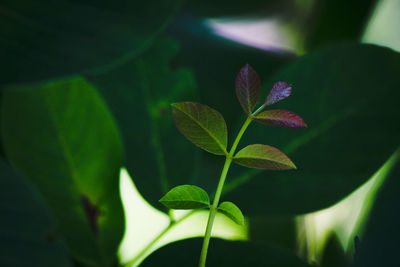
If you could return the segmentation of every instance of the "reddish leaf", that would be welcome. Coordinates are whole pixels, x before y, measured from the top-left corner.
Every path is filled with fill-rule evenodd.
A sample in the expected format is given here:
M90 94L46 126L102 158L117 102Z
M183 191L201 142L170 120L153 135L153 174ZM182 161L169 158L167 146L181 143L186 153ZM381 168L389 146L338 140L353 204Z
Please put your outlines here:
M278 102L290 96L292 89L292 88L288 83L279 81L274 84L269 94L266 99L265 103L266 105L270 105Z
M247 114L250 114L259 100L261 88L260 85L260 80L257 73L254 70L249 64L246 64L240 71L236 79L236 94L239 101L242 107Z
M307 127L306 123L303 120L300 116L290 111L286 110L268 110L258 114L255 118L255 120L261 123L272 126L277 126L289 128L298 128Z
M257 144L253 144L255 145L250 145L244 148L237 153L234 158L233 161L241 165L252 168L264 169L273 170L283 170L296 169L296 167L292 161L282 152L276 148L267 145Z

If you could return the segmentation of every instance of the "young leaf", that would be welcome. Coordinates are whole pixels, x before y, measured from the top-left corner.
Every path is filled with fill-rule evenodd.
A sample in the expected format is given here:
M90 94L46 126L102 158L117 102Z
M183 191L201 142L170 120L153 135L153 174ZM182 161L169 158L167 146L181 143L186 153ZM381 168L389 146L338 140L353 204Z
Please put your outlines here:
M255 118L255 120L261 123L272 126L277 126L289 128L300 128L308 126L306 124L300 116L290 111L286 110L268 110L258 114Z
M192 142L201 148L211 153L218 155L226 154L227 138L227 127L223 116L217 111L205 105L192 102L181 102L172 104L172 113L174 121L177 127L182 133L182 134Z
M260 80L257 74L252 67L247 63L240 71L236 79L236 94L239 101L242 107L247 114L250 114L257 103L259 99L261 89L260 84Z
M281 151L273 147L267 145L257 144L253 144L255 145L250 145L244 148L237 153L234 158L233 161L240 165L252 168L264 169L275 170L281 170L296 169L296 167L292 161Z
M292 89L292 88L288 83L279 81L274 84L269 94L266 99L265 103L266 105L270 105L278 102L290 96Z
M202 189L196 186L190 185L182 185L174 188L170 190L167 194L162 197L159 201L168 208L173 209L197 209L204 208L209 206L209 197L207 193Z
M222 213L228 217L236 223L240 225L244 225L244 217L241 211L234 203L230 202L224 202L220 204L218 208L218 211Z

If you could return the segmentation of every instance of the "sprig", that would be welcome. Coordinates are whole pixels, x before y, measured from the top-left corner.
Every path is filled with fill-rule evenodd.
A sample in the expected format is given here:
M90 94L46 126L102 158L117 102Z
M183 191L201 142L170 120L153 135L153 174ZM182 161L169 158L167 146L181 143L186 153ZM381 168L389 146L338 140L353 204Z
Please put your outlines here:
M296 169L295 164L280 150L271 146L260 144L248 145L235 154L237 146L250 123L254 121L267 125L289 128L298 128L307 126L300 116L288 110L269 110L263 111L265 107L283 100L291 95L292 87L288 83L279 81L274 84L264 102L257 110L253 111L259 100L261 91L259 75L247 63L239 72L236 79L236 95L244 111L247 115L247 118L235 139L231 149L227 151L227 127L223 116L217 111L205 105L193 102L182 102L172 104L172 113L175 124L186 138L202 149L216 155L222 155L226 157L214 199L211 206L207 192L197 186L189 185L183 185L173 188L159 201L169 209L198 209L209 208L210 211L199 263L200 267L205 267L206 258L214 220L218 211L240 225L244 225L244 217L240 209L234 203L225 201L219 205L219 201L228 171L232 162L251 168L271 170L287 170Z

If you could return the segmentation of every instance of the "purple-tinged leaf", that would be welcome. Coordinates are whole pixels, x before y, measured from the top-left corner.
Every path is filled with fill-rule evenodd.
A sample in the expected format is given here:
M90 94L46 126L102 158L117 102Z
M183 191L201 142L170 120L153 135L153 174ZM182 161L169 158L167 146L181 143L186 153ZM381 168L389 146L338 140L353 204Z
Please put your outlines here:
M277 126L289 128L298 128L307 127L306 123L305 123L301 117L293 112L286 110L268 110L262 112L255 117L255 120L261 123L272 126Z
M290 96L291 94L292 88L288 83L279 81L275 83L272 88L266 99L265 103L266 105L270 105L278 102Z
M244 148L237 153L234 158L233 161L240 165L252 168L264 169L273 170L283 170L296 169L296 167L292 161L282 152L276 148L267 145L257 144L253 144L255 145L250 145Z
M242 107L247 114L251 114L251 113L258 101L260 96L261 89L259 76L249 64L246 64L240 71L238 75L237 75L235 87L236 87L236 94L239 101Z
M211 153L219 155L226 154L227 138L227 127L223 116L217 111L205 105L192 102L181 102L172 104L172 113L175 124L184 136L196 145L205 150Z

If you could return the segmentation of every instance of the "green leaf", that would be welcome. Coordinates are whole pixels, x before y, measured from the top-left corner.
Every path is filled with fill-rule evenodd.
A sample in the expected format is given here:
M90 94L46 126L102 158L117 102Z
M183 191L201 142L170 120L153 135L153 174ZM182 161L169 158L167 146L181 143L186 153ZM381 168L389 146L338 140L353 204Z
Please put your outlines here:
M208 195L204 190L196 186L192 185L182 185L172 188L166 195L162 197L159 201L168 208L173 209L198 209L208 207L210 203Z
M71 253L78 261L90 265L107 265L116 262L116 252L124 230L124 218L119 193L119 171L122 164L122 150L120 137L115 123L106 106L93 87L82 78L77 77L69 79L22 87L8 89L4 91L2 107L2 134L6 156L13 166L33 182L42 194L55 217L58 232L63 236Z
M3 0L2 5L2 15L0 19L0 46L1 56L0 69L2 73L0 80L0 84L30 81L35 81L91 71L102 72L120 65L135 57L147 49L155 38L163 31L180 5L180 0L155 1L109 1L103 0L93 1L89 0L75 1L63 0L55 1L43 0L35 1L34 5L30 0L22 0L17 2L13 0Z
M296 169L296 167L292 161L283 153L279 150L273 147L266 145L258 144L250 145L244 148L237 153L234 157L233 161L241 165L252 168L264 169L273 170L283 170Z
M241 208L246 210L246 215L299 214L325 208L335 203L350 193L371 177L393 152L399 144L400 128L400 107L397 102L400 97L397 78L400 67L400 54L385 48L369 45L343 44L323 48L304 56L288 66L270 80L270 84L279 79L294 84L292 96L280 104L276 103L277 109L289 108L304 117L308 125L307 129L294 129L266 128L262 125L252 124L242 139L243 143L252 142L267 142L279 148L293 160L300 169L295 172L269 172L232 170L230 178L223 189L230 193L225 196L236 203L241 203ZM234 192L234 188L240 188L239 192ZM254 205L254 203L263 203L263 205Z
M11 167L2 161L0 161L0 212L1 216L0 225L0 261L2 266L31 266L52 267L54 266L67 267L73 266L66 249L59 235L48 210L35 190L25 181L14 172Z
M177 127L182 133L187 138L192 142L201 148L211 153L218 155L227 154L226 150L227 142L227 127L223 117L219 112L205 105L191 102L172 103L174 121Z
M197 184L199 179L195 172L198 168L198 160L201 150L186 140L175 127L170 109L172 103L196 98L196 86L193 75L188 69L182 68L171 69L170 64L171 58L175 56L179 48L176 41L164 38L157 41L151 48L129 64L123 67L102 75L91 76L90 79L100 91L115 117L125 144L125 165L130 173L134 174L134 181L144 198L157 208L164 209L166 208L157 201L172 187L183 184Z
M244 217L241 211L234 203L230 202L224 202L220 204L218 208L218 211L222 213L231 219L236 223L240 225L244 225Z
M207 261L207 266L211 267L230 266L255 266L253 267L266 266L293 267L311 267L306 263L301 261L295 253L286 249L271 245L266 242L259 242L227 241L216 238L211 240L212 249L208 250ZM173 266L179 267L190 266L196 266L198 263L198 248L201 247L202 239L199 238L195 239L190 239L172 243L159 249L153 253L140 264L144 267L161 266L165 263L165 259L171 258L174 259Z

